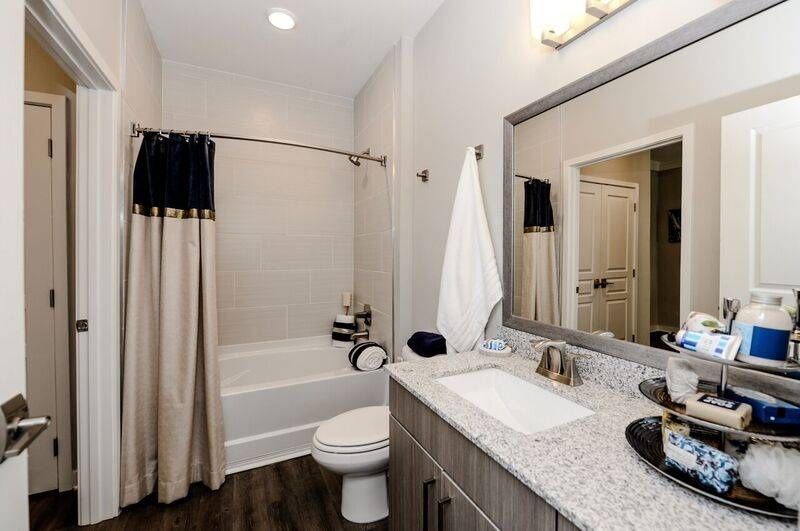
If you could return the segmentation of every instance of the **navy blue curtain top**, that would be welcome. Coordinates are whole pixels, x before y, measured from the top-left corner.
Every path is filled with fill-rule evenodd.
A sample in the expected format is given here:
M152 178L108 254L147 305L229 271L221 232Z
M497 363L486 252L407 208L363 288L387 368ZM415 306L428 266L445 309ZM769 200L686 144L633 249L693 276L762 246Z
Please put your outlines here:
M554 218L552 205L550 199L550 195L551 183L537 179L533 179L524 183L525 200L524 205L524 227L527 229L536 229L544 231L549 231L553 230L554 224Z
M214 166L215 144L207 135L194 134L188 135L170 134L168 137L155 132L145 132L134 169L133 184L133 196L134 210L140 213L150 212L163 216L167 208L182 211L193 210L214 212Z

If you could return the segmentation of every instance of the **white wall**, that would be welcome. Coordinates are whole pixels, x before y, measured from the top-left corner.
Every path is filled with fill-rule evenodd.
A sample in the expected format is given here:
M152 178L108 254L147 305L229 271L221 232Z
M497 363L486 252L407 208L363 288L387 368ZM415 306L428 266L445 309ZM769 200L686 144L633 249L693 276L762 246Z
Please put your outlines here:
M486 149L485 157L479 164L486 208L497 256L502 262L502 117L723 4L726 0L651 0L638 2L557 53L532 41L530 31L529 0L510 0L492 3L488 14L486 2L477 0L447 0L417 36L414 43L414 80L414 153L416 170L427 168L431 171L431 182L415 184L414 211L413 319L415 329L434 329L441 267L452 202L465 146L483 143ZM494 313L493 324L499 323L499 304ZM402 178L414 180L410 172Z
M356 152L362 152L369 148L373 154L386 154L391 163L385 168L374 162L365 162L356 170L355 197L355 296L357 305L370 304L373 309L371 339L382 341L391 352L393 340L393 258L392 213L390 207L392 183L390 182L394 156L393 147L396 71L395 49L392 49L356 97L355 110Z
M121 80L124 70L123 54L125 49L123 40L124 26L124 18L126 11L126 4L130 0L63 0L68 7L90 39L99 53L118 80Z
M353 290L354 168L345 157L295 148L235 141L216 140L215 187L216 196L219 329L220 344L233 344L330 334L333 317L342 311L340 293ZM354 100L262 80L168 61L164 63L164 126L170 128L225 132L245 136L272 137L353 150Z

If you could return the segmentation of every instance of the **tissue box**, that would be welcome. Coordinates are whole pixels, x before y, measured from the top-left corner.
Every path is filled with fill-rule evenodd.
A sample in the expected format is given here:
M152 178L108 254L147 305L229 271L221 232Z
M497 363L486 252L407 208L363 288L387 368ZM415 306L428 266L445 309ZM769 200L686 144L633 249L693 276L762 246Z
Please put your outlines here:
M664 442L665 464L683 472L719 494L726 494L732 489L738 480L738 461L725 453L697 440L675 432L668 432Z

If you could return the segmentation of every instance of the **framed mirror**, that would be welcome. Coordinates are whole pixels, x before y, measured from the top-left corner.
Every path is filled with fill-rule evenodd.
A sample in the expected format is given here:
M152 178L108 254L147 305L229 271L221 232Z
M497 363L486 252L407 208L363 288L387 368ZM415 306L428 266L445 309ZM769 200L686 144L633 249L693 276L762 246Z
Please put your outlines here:
M794 306L790 288L800 286L800 254L793 231L798 221L800 163L791 154L800 148L800 55L789 51L800 48L800 37L792 22L800 17L800 4L773 1L733 2L507 117L504 126L504 325L661 368L667 358L661 335L676 331L692 310L719 316L721 297L736 297L746 302L754 289L784 296L784 304Z

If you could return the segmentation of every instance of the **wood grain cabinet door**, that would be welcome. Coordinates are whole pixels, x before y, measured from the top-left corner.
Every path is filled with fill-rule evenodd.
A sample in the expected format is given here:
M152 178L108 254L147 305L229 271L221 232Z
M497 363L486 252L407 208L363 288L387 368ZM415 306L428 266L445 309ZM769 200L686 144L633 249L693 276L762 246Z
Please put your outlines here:
M441 475L440 468L393 417L390 420L390 456L388 476L389 516L389 526L392 531L436 531L436 518L437 484Z
M438 485L438 497L436 503L436 531L463 531L467 530L482 531L497 531L498 529L456 485L443 471L439 476Z

